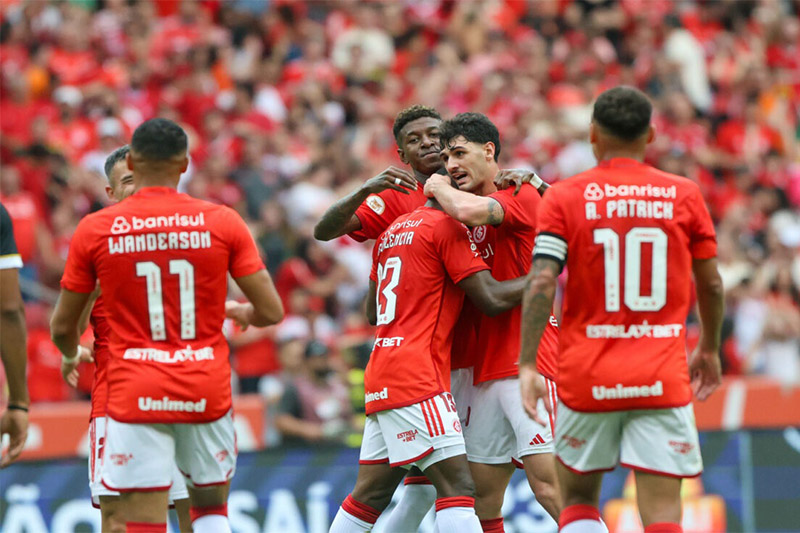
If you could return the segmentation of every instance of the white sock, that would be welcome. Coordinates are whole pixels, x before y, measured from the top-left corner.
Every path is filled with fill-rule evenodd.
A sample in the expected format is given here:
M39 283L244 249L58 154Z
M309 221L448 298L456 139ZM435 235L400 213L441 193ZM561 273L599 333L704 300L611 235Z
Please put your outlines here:
M231 533L231 529L227 516L216 514L208 514L198 518L192 522L193 533Z
M356 517L346 511L340 507L329 529L329 533L365 533L371 531L374 524L367 522Z
M436 500L436 488L429 484L410 484L405 486L401 499L392 511L386 521L382 523L385 531L395 533L413 533L417 531L424 518Z
M473 507L450 507L436 511L436 526L438 532L445 533L482 533L482 528Z
M559 528L559 533L606 533L609 531L602 522L595 520L584 519L571 522L560 529Z

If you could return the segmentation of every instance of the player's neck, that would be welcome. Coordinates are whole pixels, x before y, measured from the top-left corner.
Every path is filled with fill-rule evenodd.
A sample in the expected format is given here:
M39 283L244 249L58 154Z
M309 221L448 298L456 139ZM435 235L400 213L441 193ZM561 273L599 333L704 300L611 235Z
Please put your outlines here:
M180 178L175 179L173 178L165 177L164 174L144 174L136 173L134 176L137 190L150 187L166 187L176 189Z
M609 147L595 154L599 162L604 161L608 161L612 159L619 158L633 159L640 162L644 162L645 153L643 149L633 149L626 147Z
M496 192L497 192L497 188L494 183L494 177L498 174L500 169L495 165L494 165L480 183L481 184L472 191L472 193L479 196L487 196Z
M415 178L420 184L424 185L428 179L429 175L424 173L419 170L415 169L413 169Z

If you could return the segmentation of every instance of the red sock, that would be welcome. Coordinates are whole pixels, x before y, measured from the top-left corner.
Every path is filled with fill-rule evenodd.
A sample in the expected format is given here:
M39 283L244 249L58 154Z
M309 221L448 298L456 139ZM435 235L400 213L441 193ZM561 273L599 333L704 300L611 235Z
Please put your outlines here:
M463 496L461 497L448 497L436 499L435 508L437 512L443 509L458 507L474 508L474 503L475 499L471 497Z
M504 526L504 522L502 517L498 518L485 520L480 520L481 527L484 533L505 533Z
M353 498L352 495L348 495L341 506L344 511L357 518L367 523L374 524L377 520L381 513L380 511L358 501Z
M195 507L194 506L190 507L190 518L192 522L203 516L210 515L218 515L227 516L227 504L217 506Z
M580 504L569 506L563 509L559 518L559 530L571 523L580 520L595 520L599 522L601 518L599 511L596 507L590 505Z
M432 485L431 481L425 476L406 476L404 480L404 485Z
M645 533L683 533L682 525L675 523L666 522L657 523L651 524L644 529Z
M166 522L160 523L132 522L126 522L126 533L166 533L167 529L167 525Z

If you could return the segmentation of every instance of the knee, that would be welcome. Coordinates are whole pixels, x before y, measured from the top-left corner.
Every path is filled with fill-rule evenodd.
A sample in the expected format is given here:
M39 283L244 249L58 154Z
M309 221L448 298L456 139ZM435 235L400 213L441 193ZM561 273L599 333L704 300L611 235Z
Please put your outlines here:
M550 502L555 503L559 503L560 497L555 481L555 480L535 478L530 481L531 488L536 498L540 503L545 504Z

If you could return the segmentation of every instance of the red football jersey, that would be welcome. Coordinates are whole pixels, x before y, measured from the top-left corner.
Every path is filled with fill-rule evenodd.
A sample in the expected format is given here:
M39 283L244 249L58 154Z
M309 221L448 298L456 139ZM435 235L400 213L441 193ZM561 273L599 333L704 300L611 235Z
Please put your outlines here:
M115 205L83 218L73 236L61 287L76 292L91 292L99 278L111 334L107 381L108 387L107 414L116 420L131 423L206 423L222 417L231 407L230 372L227 344L222 334L228 271L235 278L252 274L264 268L251 235L241 217L230 208L195 199L167 187L148 187Z
M688 179L666 173L634 160L619 158L603 162L597 167L558 183L547 192L540 210L534 257L549 257L567 265L569 273L565 294L560 336L557 379L559 396L570 409L588 412L683 406L691 400L685 340L685 322L690 305L692 286L692 259L708 259L717 255L714 227L698 186Z
M377 287L377 328L374 346L365 374L365 402L367 414L417 403L449 389L450 355L454 328L465 295L455 284L479 271L489 269L481 259L466 227L442 211L424 206L400 217L381 235L373 251L374 258L371 276Z
M358 208L355 213L362 225L361 229L350 233L351 237L360 242L372 239L377 239L398 217L409 213L426 203L427 199L423 192L423 185L418 183L418 188L414 190L409 190L409 194L404 194L393 189L387 189L377 194L371 194Z
M91 394L91 413L90 418L102 417L106 416L106 406L108 395L107 368L110 355L109 341L110 343L111 330L106 317L102 293L97 299L93 307L90 317L90 323L92 327L94 336L93 355L95 362L95 368Z
M472 235L484 259L491 268L493 277L499 281L514 279L527 274L531 265L531 259L536 231L536 215L541 202L541 196L533 186L523 186L517 196L513 195L513 188L498 191L488 196L499 202L505 211L502 223L496 226L479 226L472 229ZM478 314L477 337L471 356L474 367L474 384L517 375L521 333L521 306L517 306L494 317ZM552 379L555 374L555 359L557 354L553 345L553 338L557 344L558 332L553 318L547 328L547 342L541 343L537 358L537 369L544 375Z

